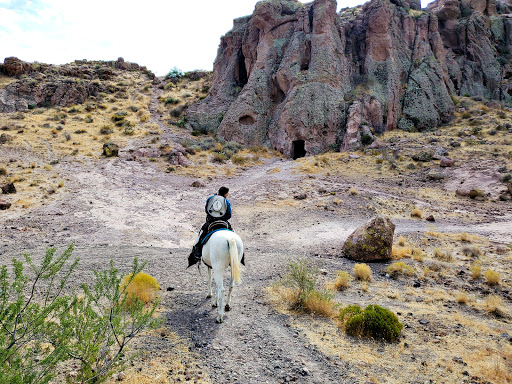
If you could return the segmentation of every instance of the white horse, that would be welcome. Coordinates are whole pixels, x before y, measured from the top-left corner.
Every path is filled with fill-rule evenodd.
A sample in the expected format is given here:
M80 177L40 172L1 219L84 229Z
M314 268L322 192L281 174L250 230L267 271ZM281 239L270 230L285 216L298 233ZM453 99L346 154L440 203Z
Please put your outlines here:
M213 307L218 307L218 315L215 322L223 323L224 310L229 312L230 308L232 290L236 283L241 283L240 270L240 262L244 252L242 239L235 233L228 230L221 230L212 234L202 250L202 259L205 264L212 268L208 268L208 298L212 297L212 271L216 286L216 294L212 301ZM223 274L228 265L231 265L231 277L227 301L224 308L224 295Z

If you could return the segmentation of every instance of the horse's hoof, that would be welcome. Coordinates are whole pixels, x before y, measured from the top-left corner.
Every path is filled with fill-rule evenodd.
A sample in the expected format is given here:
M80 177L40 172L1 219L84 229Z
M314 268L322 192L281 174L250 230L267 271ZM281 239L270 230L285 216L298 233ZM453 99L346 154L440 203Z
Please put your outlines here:
M215 323L223 323L223 319L218 317L217 317L215 321L217 322Z
M216 303L212 303L212 307L215 308L219 307L218 306L218 304Z
M232 308L228 305L225 305L225 311L230 311L231 309Z
M212 295L210 294L208 294L206 298L212 298Z

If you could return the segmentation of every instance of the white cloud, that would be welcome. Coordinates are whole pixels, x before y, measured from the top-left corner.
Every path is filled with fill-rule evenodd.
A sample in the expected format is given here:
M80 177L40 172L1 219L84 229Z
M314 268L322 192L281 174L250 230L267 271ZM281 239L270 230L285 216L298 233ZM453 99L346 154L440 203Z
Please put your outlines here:
M122 56L126 60L145 65L160 76L175 66L184 70L201 69L212 69L220 37L231 29L233 19L252 13L257 0L197 0L193 1L171 0L124 1L114 0L92 0L79 2L67 0L25 1L0 0L0 42L0 57L17 56L24 60L61 64L78 59L101 60L114 60ZM338 8L357 5L361 0L340 0Z

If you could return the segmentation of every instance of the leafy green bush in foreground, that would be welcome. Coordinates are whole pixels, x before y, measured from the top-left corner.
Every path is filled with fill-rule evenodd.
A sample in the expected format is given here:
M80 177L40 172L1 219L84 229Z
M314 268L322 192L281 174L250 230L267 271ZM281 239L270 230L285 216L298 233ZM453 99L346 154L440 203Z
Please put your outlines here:
M363 310L357 305L349 305L340 311L339 318L344 327L347 334L352 336L363 337L370 337L376 339L383 339L387 341L394 341L399 337L403 326L399 321L396 315L387 309L376 305L369 305Z
M70 261L73 250L72 244L61 255L55 256L55 248L49 248L41 262L37 266L28 254L24 254L24 262L13 258L11 276L6 265L0 267L0 382L7 384L47 383L56 376L55 369L60 362L71 361L77 366L76 382L102 383L116 370L121 368L128 358L125 354L125 346L144 329L157 327L160 321L152 317L159 302L155 301L150 307L145 307L143 303L131 297L132 305L124 305L129 298L120 284L121 278L112 261L107 271L94 271L95 279L92 285L83 283L78 293L65 294L64 289L69 290L70 279L78 264L78 259ZM134 276L146 266L134 259L130 276Z

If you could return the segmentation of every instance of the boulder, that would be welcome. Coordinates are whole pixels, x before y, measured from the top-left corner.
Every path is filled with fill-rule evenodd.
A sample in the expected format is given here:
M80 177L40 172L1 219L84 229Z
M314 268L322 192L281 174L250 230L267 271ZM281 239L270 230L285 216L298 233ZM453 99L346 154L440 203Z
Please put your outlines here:
M117 157L119 154L119 147L117 144L111 143L106 143L104 144L103 145L103 155L107 157Z
M3 144L8 142L13 141L13 137L10 135L4 133L0 135L0 144Z
M4 194L14 194L17 192L15 187L14 184L15 183L8 183L1 187L3 195Z
M389 219L381 217L377 217L372 219L367 223L357 228L347 239L342 248L342 252L343 256L353 260L366 262L375 261L382 261L389 260L391 255L395 225Z
M31 64L23 61L15 57L9 57L4 59L3 71L7 76L14 77L18 77L22 75L30 72L31 68Z
M442 157L440 161L440 167L452 167L454 166L456 161L453 159L446 157Z
M0 199L0 210L6 210L10 208L11 207L11 203L5 200Z
M170 164L180 166L184 166L186 167L192 165L192 161L189 160L184 153L178 150L173 150L169 153L168 158L168 160Z
M433 157L433 154L430 152L424 151L420 151L422 152L415 153L412 157L413 160L420 162L428 162L432 161Z

